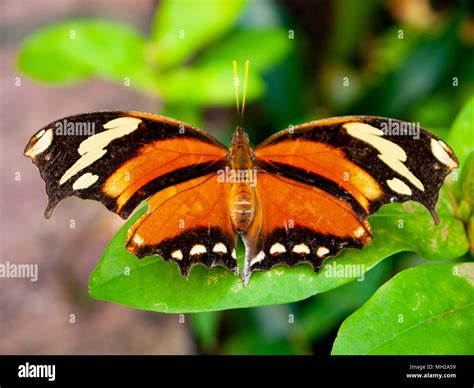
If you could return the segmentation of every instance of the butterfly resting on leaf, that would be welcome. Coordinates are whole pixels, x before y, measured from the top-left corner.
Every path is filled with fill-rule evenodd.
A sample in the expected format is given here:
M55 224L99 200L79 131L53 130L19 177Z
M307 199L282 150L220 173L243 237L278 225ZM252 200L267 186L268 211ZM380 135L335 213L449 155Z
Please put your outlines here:
M440 188L445 178L459 164L451 148L428 131L420 129L416 137L392 134L386 130L390 125L405 128L410 124L397 120L371 116L340 117L310 122L278 132L253 149L243 128L238 125L229 149L206 132L170 118L144 113L116 111L91 113L72 116L49 124L35 134L26 146L25 153L37 166L45 182L49 201L45 214L48 218L59 201L70 196L100 201L110 210L126 219L142 201L147 200L149 209L128 231L126 249L140 258L149 255L158 255L177 264L182 274L187 276L192 266L198 264L210 267L221 265L237 273L236 246L239 235L245 244L245 259L242 277L246 284L253 271L270 269L281 264L292 266L305 262L318 271L325 258L335 255L344 248L361 248L372 240L368 217L386 203L414 200L424 205L438 224L435 208ZM86 127L94 131L76 131Z

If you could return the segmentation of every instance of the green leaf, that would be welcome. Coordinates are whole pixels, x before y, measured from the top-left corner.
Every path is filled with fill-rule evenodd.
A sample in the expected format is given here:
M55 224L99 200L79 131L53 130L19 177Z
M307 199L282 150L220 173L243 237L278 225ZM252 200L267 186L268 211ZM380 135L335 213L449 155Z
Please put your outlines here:
M438 209L441 223L436 227L427 211L419 206L412 204L405 209L402 205L394 204L387 206L370 219L375 238L373 242L362 250L347 249L335 258L328 259L319 274L314 273L311 267L305 264L292 268L281 266L267 272L258 272L253 274L248 286L243 287L240 277L221 267L209 269L198 265L192 269L188 279L181 276L175 263L167 262L156 256L152 256L139 260L124 249L127 230L146 210L142 208L130 218L110 242L101 260L91 276L89 284L90 293L93 298L111 301L140 309L167 312L197 312L247 307L293 302L340 286L351 281L370 269L383 259L395 253L406 250L413 250L426 258L447 260L462 256L467 250L468 244L462 223L450 215L449 202L442 191ZM344 270L359 269L360 273L340 273Z
M155 16L152 35L154 55L161 68L167 68L182 62L202 48L212 42L232 27L245 4L245 0L224 0L202 1L178 0L162 0L157 10Z
M451 128L448 139L448 143L454 150L458 158L461 165L462 165L469 155L474 152L474 97L471 97L458 114Z
M160 78L159 90L164 99L168 104L205 105L231 105L235 104L235 95L233 70L231 62L224 66L219 63L204 66L182 67L175 71L170 71ZM249 69L249 81L247 87L247 101L255 99L262 95L264 90L264 84L259 74L256 69Z
M77 82L93 76L101 76L125 84L128 78L130 86L148 90L154 90L152 70L146 60L145 51L145 39L141 34L127 26L105 20L91 19L77 19L47 27L36 32L23 43L18 58L18 68L32 77L44 82L55 83L68 83Z
M408 355L421 354L474 354L474 277L474 263L430 265L412 268L401 272L381 287L366 304L344 321L340 329L332 351L334 355L349 354L353 355L396 354Z
M232 68L232 61L236 60L239 66L239 70L243 70L245 61L250 60L250 67L260 70L264 70L270 67L280 60L290 51L291 45L287 31L283 29L266 29L264 30L250 29L238 30L214 48L203 53L197 61L197 66L203 67L217 65L227 68Z
M463 165L460 179L460 183L461 197L471 208L474 207L474 150L467 158Z
M459 189L460 203L456 213L457 217L463 222L465 223L470 246L469 249L471 256L474 257L474 152L471 152L462 166L461 175L459 182Z
M392 266L390 259L382 262L358 280L321 294L314 297L306 304L301 307L301 312L297 317L296 321L298 328L303 334L303 338L307 338L314 342L319 340L340 325L340 324L346 317L364 304L383 283L386 279Z

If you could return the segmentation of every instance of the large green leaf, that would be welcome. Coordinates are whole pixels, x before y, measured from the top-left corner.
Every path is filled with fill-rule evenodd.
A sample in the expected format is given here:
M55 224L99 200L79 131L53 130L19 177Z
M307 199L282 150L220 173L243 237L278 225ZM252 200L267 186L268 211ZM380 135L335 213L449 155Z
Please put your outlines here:
M245 0L215 0L211 1L205 0L201 1L189 0L162 0L156 11L152 34L154 57L161 68L177 65L220 36L232 26L245 4Z
M154 89L153 75L150 67L146 60L145 49L145 39L141 34L127 26L105 20L91 19L77 19L58 24L39 30L27 39L22 46L18 59L18 65L20 69L32 77L45 82L56 83L67 83L76 82L92 76L101 76L122 83L129 81L131 86L147 90Z
M380 288L366 304L344 321L340 329L331 354L402 354L406 355L421 354L474 354L474 263L450 264L430 265L412 268L401 272Z
M386 257L404 250L413 250L425 258L446 260L462 256L467 250L467 240L462 223L450 215L449 202L442 194L438 208L441 222L440 226L435 226L426 210L414 204L405 207L397 203L386 207L370 219L375 237L374 241L362 250L348 249L335 258L329 259L321 272L317 274L306 264L293 268L279 267L267 272L260 272L253 274L248 286L243 287L240 277L221 267L210 269L199 266L193 268L188 279L181 276L176 265L153 256L139 260L124 249L127 230L144 212L144 208L131 217L110 242L101 260L91 276L89 284L91 296L97 299L106 300L141 309L165 312L197 312L257 306L293 302L337 287L355 279L354 275L340 273L341 270L355 269L364 273Z

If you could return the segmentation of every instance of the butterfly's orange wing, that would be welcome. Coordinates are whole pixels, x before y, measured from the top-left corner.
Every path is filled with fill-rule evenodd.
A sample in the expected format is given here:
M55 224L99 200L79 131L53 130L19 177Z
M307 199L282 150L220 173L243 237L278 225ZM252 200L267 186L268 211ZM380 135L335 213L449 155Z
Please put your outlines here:
M30 157L38 167L41 175L45 181L49 202L46 214L47 218L58 202L67 197L72 196L100 201L110 210L115 212L126 219L140 202L163 188L218 170L225 163L227 149L210 135L189 125L166 117L134 112L97 112L68 117L49 124L36 133L30 140L25 150L25 155Z
M25 152L38 167L46 185L49 202L45 215L49 217L56 204L61 200L70 196L97 200L122 217L127 218L140 202L149 198L148 212L130 229L127 248L140 257L150 254L158 254L177 263L183 273L187 274L193 264L199 263L209 266L220 264L236 270L235 249L236 236L230 224L228 205L228 185L217 184L217 171L227 163L227 148L208 134L179 121L160 116L131 112L98 112L68 117L49 124L35 134L28 143Z
M267 270L277 265L284 264L292 266L302 262L309 262L317 271L325 258L335 254L343 248L351 247L360 248L372 239L368 222L361 219L348 202L338 198L317 187L274 174L262 172L258 175L257 191L260 207L253 224L244 237L247 250L246 268L244 270L244 278L247 280L253 270Z
M235 247L237 236L232 227L229 215L229 195L230 185L219 183L217 174L212 173L167 188L156 193L148 201L148 211L129 229L128 236L127 249L139 257L157 253L166 260L176 262L181 270L182 274L187 275L191 267L196 264L202 264L211 267L215 265L222 265L235 271L237 267Z
M438 223L435 207L440 188L446 176L458 163L453 151L437 137L420 128L413 127L401 121L369 116L355 116L316 121L285 130L270 137L255 149L255 165L259 172L257 194L259 202L257 220L244 238L247 246L246 269L246 279L254 269L268 269L275 265L284 263L292 265L305 260L318 269L324 257L337 254L343 247L361 247L371 240L370 229L366 218L386 203L413 200L424 204ZM407 128L407 133L395 133L394 129Z

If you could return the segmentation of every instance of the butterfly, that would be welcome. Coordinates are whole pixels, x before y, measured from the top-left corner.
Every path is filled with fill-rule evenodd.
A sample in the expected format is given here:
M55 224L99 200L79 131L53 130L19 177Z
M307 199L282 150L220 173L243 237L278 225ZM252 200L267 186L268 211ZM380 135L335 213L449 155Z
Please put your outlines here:
M385 204L393 202L417 201L427 208L435 222L439 223L435 208L440 188L446 176L459 164L452 149L433 134L412 124L398 120L372 116L347 116L313 121L286 129L271 136L252 150L248 137L241 125L236 128L230 149L207 133L183 122L162 116L135 112L106 111L71 116L48 124L34 135L26 146L25 155L31 158L45 182L49 201L45 213L48 219L59 201L70 196L98 200L125 220L143 200L147 200L148 209L128 230L126 249L138 257L158 254L165 260L175 262L183 275L187 276L192 266L198 264L210 267L220 265L238 273L236 247L239 235L245 244L245 259L242 277L246 285L255 270L268 270L279 265L295 266L300 263L310 263L317 272L327 257L333 256L345 248L362 248L373 239L367 218Z

